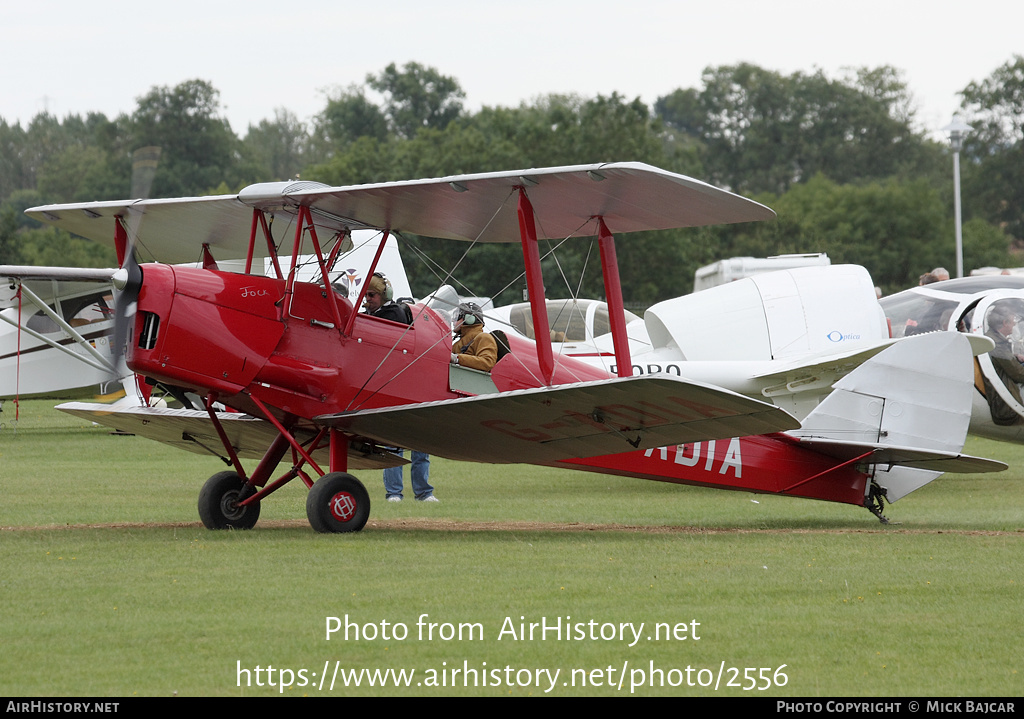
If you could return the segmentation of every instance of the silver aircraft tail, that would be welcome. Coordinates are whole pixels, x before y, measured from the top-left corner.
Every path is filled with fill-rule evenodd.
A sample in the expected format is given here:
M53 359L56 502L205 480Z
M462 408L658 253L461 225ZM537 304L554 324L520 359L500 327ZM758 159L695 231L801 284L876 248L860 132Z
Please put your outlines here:
M973 353L966 337L955 332L938 332L907 338L884 350L835 384L833 391L804 419L801 429L791 433L817 450L836 457L849 459L869 468L874 477L865 504L881 517L881 499L896 501L938 477L943 471L968 472L1002 471L1006 464L960 454L970 423L973 386Z

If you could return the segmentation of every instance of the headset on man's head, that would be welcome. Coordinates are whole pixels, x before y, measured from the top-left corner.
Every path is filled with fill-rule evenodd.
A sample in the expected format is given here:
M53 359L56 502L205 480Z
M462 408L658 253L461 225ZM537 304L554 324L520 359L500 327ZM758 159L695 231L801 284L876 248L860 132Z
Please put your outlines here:
M374 272L371 279L371 286L374 284L372 279L379 279L384 287L383 291L379 291L385 302L392 301L394 293L393 286L383 273L379 272Z
M470 326L478 324L483 325L484 323L482 308L474 302L465 302L458 305L456 316L456 322L461 321L463 325Z

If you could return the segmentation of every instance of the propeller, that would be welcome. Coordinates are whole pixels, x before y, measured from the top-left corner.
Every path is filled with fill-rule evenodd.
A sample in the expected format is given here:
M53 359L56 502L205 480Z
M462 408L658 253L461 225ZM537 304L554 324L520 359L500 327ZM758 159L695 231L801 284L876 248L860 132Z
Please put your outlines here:
M135 248L138 238L143 212L133 204L129 206L123 226L126 234L125 252L121 267L114 273L112 280L115 290L115 309L114 346L119 353L119 362L123 364L126 344L134 326L137 303L143 279L143 272L136 257ZM144 199L148 198L161 152L161 147L150 146L140 148L133 152L131 194L134 199Z
M115 309L114 346L123 356L127 340L133 327L139 293L141 288L143 275L142 270L135 256L134 247L129 247L122 265L113 275L111 279L115 289Z

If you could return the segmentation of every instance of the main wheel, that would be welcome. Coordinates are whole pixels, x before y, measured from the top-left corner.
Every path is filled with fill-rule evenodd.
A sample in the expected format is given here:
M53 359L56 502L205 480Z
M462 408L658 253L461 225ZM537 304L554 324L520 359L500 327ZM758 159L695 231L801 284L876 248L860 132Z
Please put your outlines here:
M211 476L204 485L199 495L198 506L199 515L205 527L209 529L251 529L257 522L260 512L260 506L258 502L243 506L237 505L246 482L233 471L224 471Z
M335 472L324 475L318 480L309 491L306 504L307 514L310 524L315 531L323 533L333 533L352 532L361 530L367 522L370 512L370 500L368 492L360 481L347 473Z

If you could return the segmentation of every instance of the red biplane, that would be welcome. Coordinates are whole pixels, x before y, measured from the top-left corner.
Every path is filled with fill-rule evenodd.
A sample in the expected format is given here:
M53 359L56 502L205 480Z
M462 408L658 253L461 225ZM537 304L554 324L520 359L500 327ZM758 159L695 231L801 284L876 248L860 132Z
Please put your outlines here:
M189 450L218 454L232 467L211 477L200 491L199 514L207 528L252 528L264 499L297 476L308 486L307 515L315 531L360 531L370 514L370 495L348 469L390 467L405 461L387 448L407 447L458 460L552 465L673 482L865 505L880 517L883 497L893 501L945 471L994 471L1006 465L959 454L970 415L971 355L967 340L952 333L915 338L884 350L835 385L835 391L801 423L777 406L677 376L624 376L631 368L613 234L773 218L771 209L696 180L640 164L626 163L503 172L345 187L303 182L254 185L233 196L55 205L28 210L30 216L88 238L115 243L122 266L113 277L127 365L143 378L204 397L206 410L137 408L115 411L101 405L66 403L60 409ZM415 305L409 326L358 312L366 285L354 300L332 288L328 273L352 231L379 229L382 247L389 235L402 232L468 242L514 242L522 245L535 336L549 337L537 241L584 236L598 237L619 377L552 352L551 343L509 338L510 349L487 374L451 364L452 329L447 317L424 304ZM319 260L319 282L302 282L280 271L277 247L288 235L292 259L311 251ZM220 271L216 259L247 257L243 273ZM277 277L262 277L262 257L273 259ZM166 265L192 260L201 251L201 268ZM146 252L161 262L139 265L135 256ZM289 454L288 470L275 479L275 470ZM15 268L0 268L0 276L25 276ZM254 468L244 469L242 458L259 458ZM53 277L53 267L33 272ZM216 412L216 402L234 411Z

